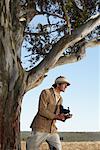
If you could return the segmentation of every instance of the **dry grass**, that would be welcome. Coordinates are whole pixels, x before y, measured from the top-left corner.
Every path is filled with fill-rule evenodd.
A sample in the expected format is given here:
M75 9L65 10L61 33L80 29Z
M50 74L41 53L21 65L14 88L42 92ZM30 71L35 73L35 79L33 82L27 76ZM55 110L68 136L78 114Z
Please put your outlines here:
M62 142L62 150L100 150L100 141L96 142ZM48 147L49 146L45 143L44 142L41 146L40 150L49 150ZM21 143L21 150L26 150L26 143L27 142L23 141Z

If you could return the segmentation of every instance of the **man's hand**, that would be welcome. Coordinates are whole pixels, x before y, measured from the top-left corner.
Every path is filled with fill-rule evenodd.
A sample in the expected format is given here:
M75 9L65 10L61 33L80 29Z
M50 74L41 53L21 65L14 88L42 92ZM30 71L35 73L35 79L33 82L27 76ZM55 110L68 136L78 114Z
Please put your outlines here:
M63 114L60 114L56 115L55 119L57 120L64 121L66 120L65 115L66 114L61 113Z
M66 114L65 116L65 120L71 118L72 118L72 114Z

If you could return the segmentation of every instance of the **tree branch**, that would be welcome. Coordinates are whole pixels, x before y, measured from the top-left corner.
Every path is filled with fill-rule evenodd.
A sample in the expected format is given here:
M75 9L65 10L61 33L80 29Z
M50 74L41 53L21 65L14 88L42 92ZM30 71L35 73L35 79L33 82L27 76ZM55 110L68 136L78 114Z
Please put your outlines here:
M95 18L91 18L93 19L89 20L82 26L78 29L72 33L73 34L68 36L68 35L63 37L54 45L52 49L42 62L35 68L32 69L29 73L27 80L27 90L31 89L32 88L40 83L40 82L37 81L40 80L42 78L41 82L44 78L45 73L49 71L55 64L57 62L64 51L66 49L71 46L72 46L76 43L82 39L86 36L92 31L99 25L100 25L100 15L98 16Z
M74 54L66 56L61 56L58 60L53 67L54 68L61 65L72 63L79 61L82 59L83 59L83 56L84 58L86 51L85 53L85 49L96 46L100 46L100 41L95 39L94 39L90 41L85 43L84 44L79 50L78 55L76 54Z
M85 47L81 47L81 49L80 49L78 54L74 54L76 53L66 56L61 56L58 61L57 61L53 67L54 68L61 65L72 63L80 61L85 55Z
M94 39L90 41L85 44L86 49L87 48L96 46L100 46L100 38L99 40L95 39Z
M52 13L44 11L41 12L37 11L38 13L38 15L42 15L47 14L48 16L52 16L57 17L64 20L64 18L60 15L56 13Z

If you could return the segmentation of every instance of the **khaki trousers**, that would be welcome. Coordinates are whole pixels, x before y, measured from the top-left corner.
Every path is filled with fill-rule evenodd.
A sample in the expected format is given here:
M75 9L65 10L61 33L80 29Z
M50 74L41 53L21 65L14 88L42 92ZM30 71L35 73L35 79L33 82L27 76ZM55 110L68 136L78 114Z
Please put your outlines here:
M62 148L59 136L57 133L47 133L41 132L33 131L31 136L29 137L28 138L26 142L26 150L39 150L40 145L44 142L46 141L49 145L50 150L62 150Z

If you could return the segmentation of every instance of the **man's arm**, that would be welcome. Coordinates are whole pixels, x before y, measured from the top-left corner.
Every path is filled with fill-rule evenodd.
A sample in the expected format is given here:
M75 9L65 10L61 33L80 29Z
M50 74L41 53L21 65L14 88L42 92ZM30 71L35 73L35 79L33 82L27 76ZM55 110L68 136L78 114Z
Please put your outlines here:
M47 108L49 102L48 101L48 94L46 90L43 90L40 95L39 102L39 104L38 113L42 116L49 119L55 119L56 118L56 114L53 113L48 110L48 106Z

